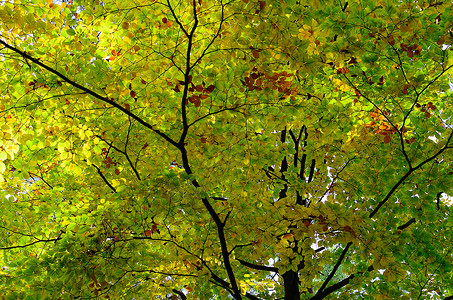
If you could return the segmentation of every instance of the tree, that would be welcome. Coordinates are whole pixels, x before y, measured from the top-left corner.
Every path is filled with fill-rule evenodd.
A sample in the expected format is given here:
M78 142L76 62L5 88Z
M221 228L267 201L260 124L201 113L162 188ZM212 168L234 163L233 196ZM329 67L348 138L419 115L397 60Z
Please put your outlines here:
M2 299L179 299L363 299L449 299L453 298L452 211L452 108L451 95L453 15L450 1L331 1L175 0L71 1L2 1L0 13L1 138L0 166L2 194L0 244L3 272L0 283Z

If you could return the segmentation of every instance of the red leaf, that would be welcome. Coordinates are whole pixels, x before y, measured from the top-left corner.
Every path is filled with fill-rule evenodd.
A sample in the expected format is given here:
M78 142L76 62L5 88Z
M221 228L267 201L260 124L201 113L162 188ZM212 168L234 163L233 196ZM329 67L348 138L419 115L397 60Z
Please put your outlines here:
M199 96L198 95L194 95L188 98L189 103L190 102L193 103L195 107L199 107L201 105L201 101Z
M114 170L116 171L114 171L116 175L119 175L120 173L121 172L117 169Z
M206 90L206 91L210 93L214 91L215 87L214 85L211 85L207 87Z
M390 143L391 139L391 136L390 135L386 135L384 138L384 143L386 144Z
M263 10L265 8L266 4L266 2L264 1L260 1L260 10Z
M401 92L402 94L407 95L408 93L408 88L406 85Z
M259 58L259 52L257 50L253 50L252 53L253 57L257 59Z
M206 143L207 139L208 138L202 137L201 139L201 143Z
M136 95L135 91L132 91L131 89L130 96L133 98L137 97L136 96Z
M349 72L349 69L346 67L341 68L337 69L337 74L345 74Z
M127 111L130 111L130 105L126 103L124 106Z
M288 233L284 235L283 234L283 239L288 239L294 236L294 234L292 233Z
M395 43L394 37L390 35L391 36L388 36L387 40L389 44L393 46Z
M202 85L198 85L195 87L196 91L200 92L204 90L203 89Z
M201 102L199 98L198 98L194 100L193 103L195 107L199 107L201 104Z
M162 20L162 21L164 24L168 22L167 18L164 17Z
M146 84L146 81L142 79L141 78L141 83L144 84Z
M145 230L144 232L144 236L148 237L152 237L151 236L153 232L152 230Z

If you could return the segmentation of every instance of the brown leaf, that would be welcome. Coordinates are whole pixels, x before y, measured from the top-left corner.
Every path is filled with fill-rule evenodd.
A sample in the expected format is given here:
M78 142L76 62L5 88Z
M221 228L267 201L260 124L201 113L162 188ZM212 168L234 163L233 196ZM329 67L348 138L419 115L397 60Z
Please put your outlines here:
M209 94L210 93L214 91L215 87L214 85L211 85L207 87L206 90Z
M283 234L283 239L288 239L292 237L293 237L294 234L292 233L288 233L284 235Z
M408 88L406 85L401 92L402 94L407 95L408 93Z
M345 74L349 72L349 69L346 67L341 68L337 69L337 74Z

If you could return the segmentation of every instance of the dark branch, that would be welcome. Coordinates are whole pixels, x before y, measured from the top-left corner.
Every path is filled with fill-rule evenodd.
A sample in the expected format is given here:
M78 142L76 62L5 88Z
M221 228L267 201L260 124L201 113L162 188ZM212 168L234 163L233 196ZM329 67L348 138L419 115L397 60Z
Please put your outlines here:
M323 299L330 294L340 289L348 284L350 280L351 280L357 276L363 274L363 272L359 272L351 275L337 283L327 288L322 292L318 294L318 293L313 297L309 299L311 300L318 300ZM369 272L373 271L374 270L373 266L369 266L367 270Z
M41 62L40 60L35 58L20 50L8 44L2 40L0 40L0 44L4 45L7 48L17 53L26 59L30 61L48 71L56 75L61 79L69 84L74 87L85 92L85 93L94 97L118 109L122 112L135 120L144 126L160 136L175 147L178 144L168 136L160 131L156 129L150 124L117 103L113 101L106 97L102 96L91 90L81 85L70 79L58 71Z
M181 300L185 300L187 299L186 295L182 292L178 290L174 289L172 289L172 292L178 295L181 299Z
M402 230L403 230L408 227L412 224L415 223L415 218L410 219L408 222L404 223L406 224L401 225L398 227L397 228L397 229Z
M241 264L245 266L256 270L265 271L273 272L278 273L278 268L274 267L265 266L261 265L258 265L251 263L245 261L240 259L237 259Z
M446 150L450 148L448 145L453 136L453 131L448 138L448 139L444 146L439 151L416 166L412 168L410 168L404 176L395 184L382 201L378 203L377 207L373 210L369 216L369 218L373 218L373 217L378 211L390 198L393 194L404 181L414 172L419 169L424 165L429 162L433 160Z
M328 276L318 291L315 296L322 293L330 281L334 276L336 272L340 266L343 261L344 258L349 249L349 248L352 244L352 242L349 242L343 250L338 260L333 269Z
M61 237L58 237L57 238L45 240L39 240L23 245L19 245L7 247L0 247L0 250L9 250L14 249L25 248L38 243L56 242L56 241L61 239ZM59 235L61 236L61 234Z
M111 190L115 193L117 192L115 188L109 183L107 179L103 174L100 169L100 167L99 169L96 165L92 165L96 168L98 174L100 175L103 180Z

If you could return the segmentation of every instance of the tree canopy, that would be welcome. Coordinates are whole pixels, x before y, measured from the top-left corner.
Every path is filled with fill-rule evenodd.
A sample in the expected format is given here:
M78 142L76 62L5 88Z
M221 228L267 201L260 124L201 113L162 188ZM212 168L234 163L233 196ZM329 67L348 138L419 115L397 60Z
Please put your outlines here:
M451 1L335 0L166 0L117 0L95 1L7 0L0 3L0 162L1 211L0 234L0 299L453 299L452 191L453 106L451 98L453 15Z

